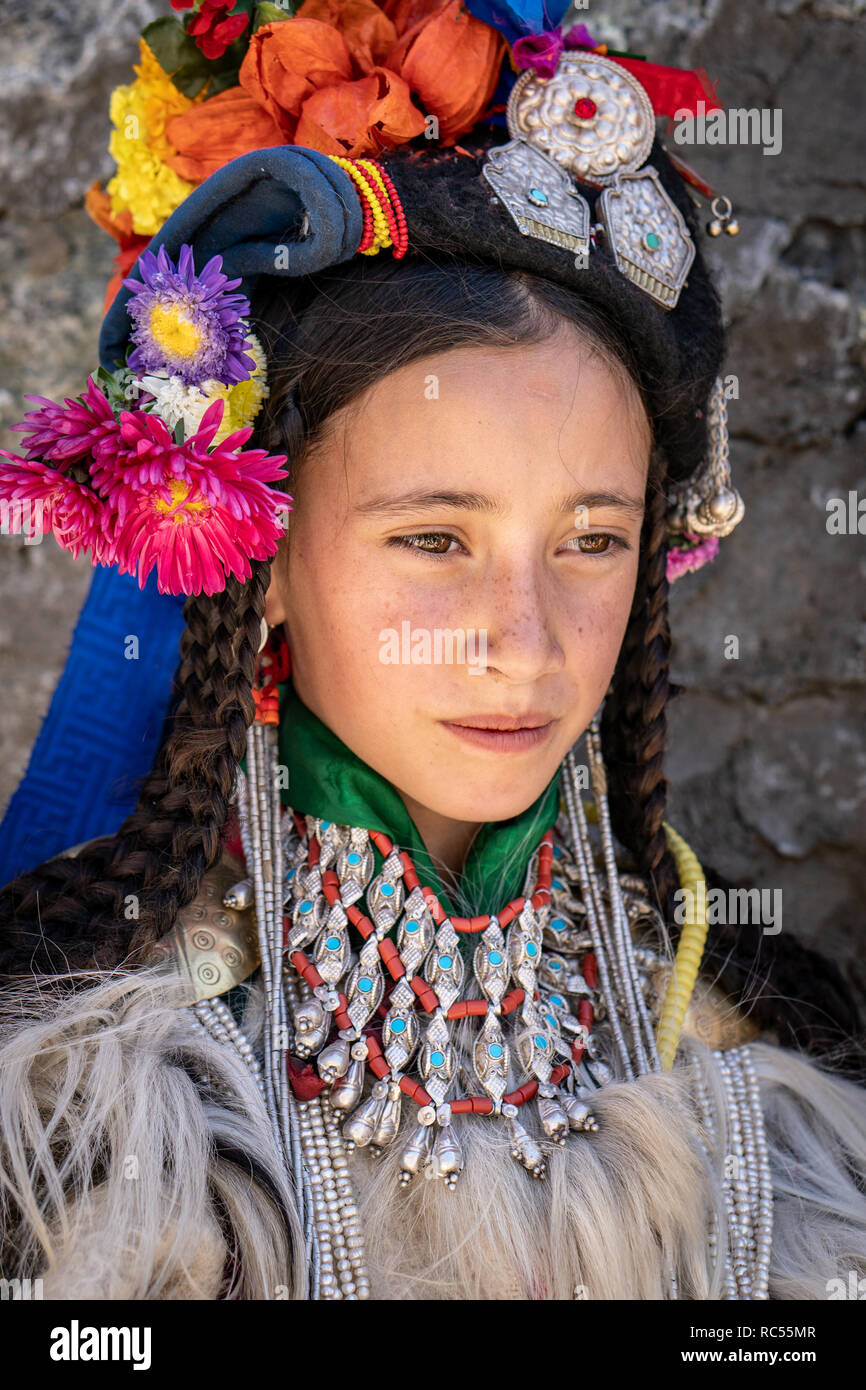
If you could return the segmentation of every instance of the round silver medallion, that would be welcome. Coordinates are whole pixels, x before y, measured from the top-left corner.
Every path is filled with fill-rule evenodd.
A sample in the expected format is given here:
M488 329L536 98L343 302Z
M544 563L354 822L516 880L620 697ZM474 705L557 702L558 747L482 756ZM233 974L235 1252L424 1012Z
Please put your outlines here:
M648 95L640 82L616 62L593 54L567 52L563 54L553 77L547 81L530 70L520 75L511 92L506 113L510 138L523 138L544 151L576 179L608 185L617 174L636 171L649 156L655 133L655 118Z

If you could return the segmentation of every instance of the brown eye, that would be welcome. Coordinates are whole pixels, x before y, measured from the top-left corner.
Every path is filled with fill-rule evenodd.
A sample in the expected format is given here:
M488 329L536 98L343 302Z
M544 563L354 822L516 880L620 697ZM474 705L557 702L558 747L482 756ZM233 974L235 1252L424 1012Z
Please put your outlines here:
M613 539L609 534L601 533L586 535L578 538L579 547L583 553L592 554L600 554L605 553L610 547L610 543Z
M414 538L421 542L425 543L420 545L421 548L437 554L444 553L450 545L453 539L451 536L443 533L424 533Z
M389 538L388 543L408 550L425 553L433 557L438 557L456 553L448 549L453 544L459 544L454 536L448 533L416 533L409 535Z

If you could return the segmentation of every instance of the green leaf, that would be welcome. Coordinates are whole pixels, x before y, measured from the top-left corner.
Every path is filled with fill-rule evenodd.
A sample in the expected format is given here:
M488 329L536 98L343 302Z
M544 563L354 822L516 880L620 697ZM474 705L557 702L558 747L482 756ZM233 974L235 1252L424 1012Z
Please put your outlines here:
M254 32L262 25L289 19L293 17L303 0L293 0L285 6L270 3L270 0L260 0L255 9L255 15L253 27Z
M225 90L238 85L238 69L235 68L226 72L212 77L208 86L207 93L208 98L216 95Z
M142 31L142 36L167 74L171 76L180 69L198 60L202 65L206 65L206 60L179 21L170 17L163 17L149 23Z
M173 435L174 442L178 444L183 444L185 441L185 427L183 419L180 419L174 428Z

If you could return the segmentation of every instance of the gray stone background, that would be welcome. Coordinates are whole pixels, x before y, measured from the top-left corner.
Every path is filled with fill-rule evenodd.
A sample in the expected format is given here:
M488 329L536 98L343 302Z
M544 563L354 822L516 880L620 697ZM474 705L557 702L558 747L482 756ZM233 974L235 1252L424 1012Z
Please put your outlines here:
M866 252L862 105L866 52L866 0L609 0L579 14L597 38L665 64L707 67L725 107L780 108L784 143L774 158L755 146L682 147L679 152L734 203L742 234L704 242L720 280L731 332L727 371L739 377L740 397L729 404L732 466L748 510L713 565L673 586L674 678L688 690L671 708L669 818L706 861L736 880L783 892L783 925L834 956L866 999L866 718L866 547L863 536L827 534L825 500L855 490L866 498ZM84 213L83 195L94 178L110 178L108 99L113 86L131 80L141 26L170 7L155 0L5 1L0 46L0 414L4 448L19 444L7 426L23 416L25 391L56 397L78 394L92 365L114 244ZM92 570L49 542L34 547L0 536L0 648L4 696L0 710L0 804L5 804L22 774L58 676ZM725 638L739 637L739 659L725 659Z

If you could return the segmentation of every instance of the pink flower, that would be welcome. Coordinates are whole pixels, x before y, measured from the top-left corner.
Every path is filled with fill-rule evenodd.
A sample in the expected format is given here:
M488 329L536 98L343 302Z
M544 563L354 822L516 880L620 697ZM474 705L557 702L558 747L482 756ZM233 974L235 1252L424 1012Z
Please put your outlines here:
M563 35L561 28L525 36L512 44L512 52L516 66L520 69L531 68L538 77L548 80L554 76L563 50L595 48L596 44L583 24L573 26Z
M120 573L137 573L141 588L155 564L159 591L177 594L214 593L224 589L227 575L248 579L251 573L250 561L269 558L286 530L280 519L290 499L267 485L285 477L285 456L271 456L261 449L244 451L241 447L253 433L250 428L238 430L208 452L221 422L224 404L220 399L207 409L197 432L182 444L176 444L162 421L138 411L121 418L125 449L110 462L105 456L100 461L100 490L108 493L120 516L112 547L112 563L119 563Z
M563 37L558 29L524 37L513 43L512 52L516 66L521 69L531 68L537 76L548 79L554 76L564 46Z
M169 500L163 498L161 488L140 491L136 504L130 508L116 535L112 551L112 562L118 564L121 573L137 573L141 588L155 564L160 593L182 594L213 593L223 590L228 574L245 581L251 574L250 559L263 560L272 555L285 530L277 518L277 507L285 507L285 498L252 477L244 482L243 493L246 514L239 520L227 506L213 505L189 483L171 482Z
M674 547L668 550L666 564L666 577L670 584L685 573L696 571L716 558L719 547L718 537L710 536L701 541L699 537L690 533L684 533L684 540L699 542L690 548Z
M76 559L83 550L91 550L93 563L106 564L113 528L112 511L91 489L74 478L37 460L20 458L2 449L0 454L11 461L12 467L0 465L0 507L5 521L12 520L9 530L14 534L25 531L30 541L50 530L61 547L71 552Z
M205 412L198 431L182 444L177 442L160 416L143 410L121 412L119 434L113 439L104 441L92 469L93 481L98 490L117 510L121 521L139 490L160 487L165 501L169 501L169 482L196 483L205 496L220 501L219 483L211 473L211 456L206 451L219 427L225 407L224 400L217 400ZM225 440L220 450L225 451Z
M106 438L117 432L118 426L108 399L95 384L92 377L88 377L87 390L81 399L66 398L64 406L39 396L32 395L25 398L38 402L42 409L28 412L23 422L11 427L26 434L24 445L28 458L55 459L68 463L87 456Z

